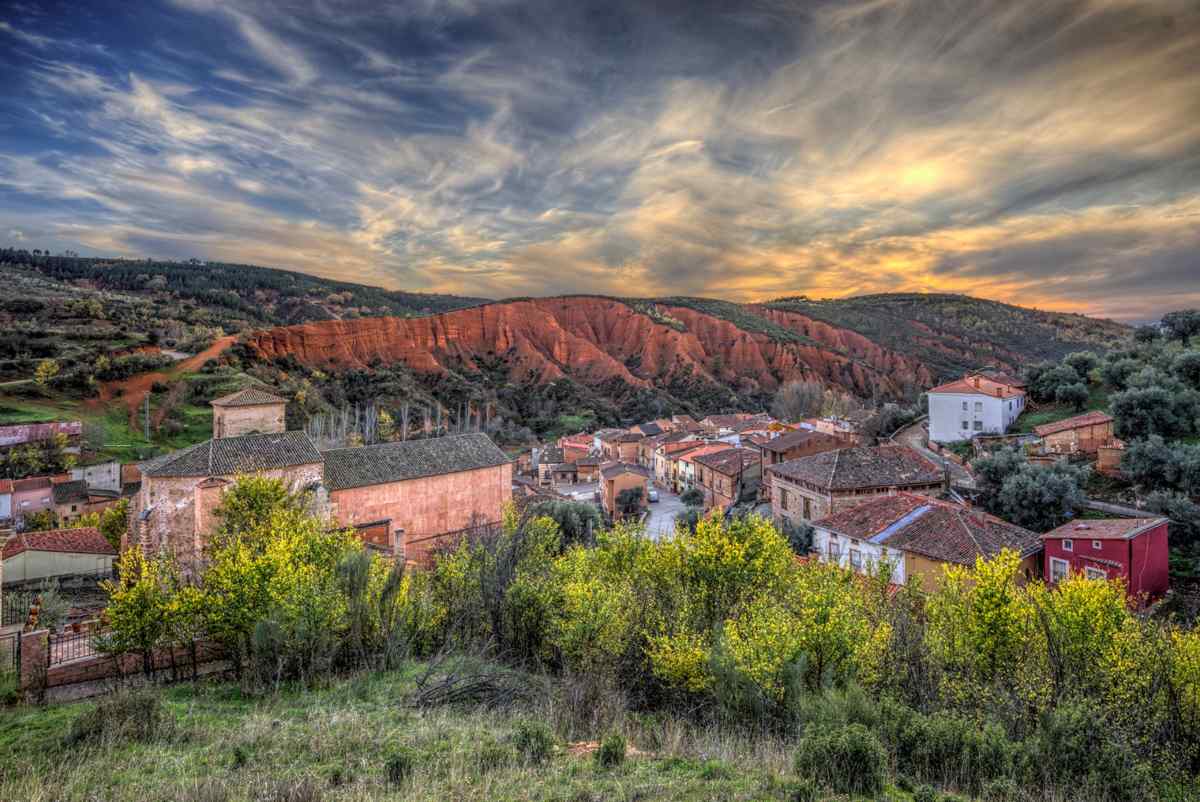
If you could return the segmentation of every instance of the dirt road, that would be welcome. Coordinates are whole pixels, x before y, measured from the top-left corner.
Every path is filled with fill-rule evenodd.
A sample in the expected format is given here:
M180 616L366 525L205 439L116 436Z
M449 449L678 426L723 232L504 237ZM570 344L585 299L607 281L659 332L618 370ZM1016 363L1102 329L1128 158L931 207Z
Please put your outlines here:
M228 335L216 340L212 345L200 352L176 363L168 371L154 371L135 375L125 379L101 384L99 397L90 403L98 405L106 405L118 396L129 412L131 427L137 428L137 416L144 400L156 382L168 383L181 374L199 369L207 361L220 355L237 340L237 335ZM162 414L156 413L155 418L152 422L156 427L161 421Z

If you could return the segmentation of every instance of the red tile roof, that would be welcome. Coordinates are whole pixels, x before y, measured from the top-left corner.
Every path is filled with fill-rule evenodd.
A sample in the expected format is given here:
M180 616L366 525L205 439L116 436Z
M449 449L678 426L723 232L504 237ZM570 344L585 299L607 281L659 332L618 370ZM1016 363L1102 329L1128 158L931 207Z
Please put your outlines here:
M0 494L9 494L13 492L13 481L9 479L0 479Z
M51 530L21 533L9 539L3 550L3 558L7 559L23 552L30 551L107 555L116 556L116 552L95 526L82 528Z
M1016 387L993 380L985 376L973 375L940 385L929 390L928 394L972 394L1003 398L1012 398L1025 395L1025 391Z
M752 449L731 447L723 450L697 455L694 461L722 474L732 476L760 461L761 457L758 452Z
M13 482L13 488L14 492L30 491L41 489L47 489L52 487L52 481L50 476L38 476L15 480Z
M1081 520L1068 523L1042 535L1042 539L1077 539L1081 540L1092 539L1130 539L1167 521L1167 518L1137 518Z
M918 554L937 561L972 566L977 556L992 557L1007 547L1024 557L1041 550L1041 539L1037 534L970 507L913 494L899 494L864 503L817 521L813 525L853 538L867 540L890 548Z
M790 480L803 482L828 491L841 491L878 487L908 487L933 485L944 481L943 469L910 447L895 445L871 447L852 447L805 456L768 467L767 471Z
M1090 411L1086 413L1055 422L1034 427L1034 433L1041 437L1077 428L1107 423L1114 420L1112 416L1102 411Z

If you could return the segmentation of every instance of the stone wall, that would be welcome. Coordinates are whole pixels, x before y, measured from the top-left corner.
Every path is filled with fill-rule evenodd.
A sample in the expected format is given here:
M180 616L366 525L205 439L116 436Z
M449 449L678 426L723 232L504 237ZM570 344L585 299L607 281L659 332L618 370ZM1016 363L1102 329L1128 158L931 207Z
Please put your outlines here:
M206 543L206 536L217 523L212 511L219 505L222 494L199 486L214 477L144 477L141 491L135 498L131 516L132 526L131 542L151 551L167 548L185 565L199 558ZM282 479L291 489L296 490L323 481L323 467L320 462L261 472L260 476ZM142 512L148 509L151 513L142 520ZM204 498L198 510L197 497ZM219 477L233 482L236 477ZM208 531L197 529L198 524Z
M286 403L241 406L213 406L213 438L233 437L255 433L281 433L285 431L285 415Z
M330 498L333 519L343 525L355 525L390 519L397 550L408 561L417 560L434 545L428 540L447 533L458 532L480 523L494 523L500 520L504 504L512 498L512 464L506 463L498 466L382 484L331 491ZM413 543L413 550L408 549L408 543Z

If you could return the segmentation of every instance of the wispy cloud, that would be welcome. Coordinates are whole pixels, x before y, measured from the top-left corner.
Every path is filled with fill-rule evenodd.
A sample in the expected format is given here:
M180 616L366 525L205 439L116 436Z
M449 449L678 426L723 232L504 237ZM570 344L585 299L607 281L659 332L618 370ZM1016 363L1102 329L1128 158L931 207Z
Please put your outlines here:
M989 0L953 8L928 0L848 0L797 10L786 4L418 2L381 10L376 4L296 2L268 9L257 2L180 1L87 30L94 46L75 52L36 44L83 36L61 20L0 15L0 31L39 54L5 62L16 79L0 88L12 121L0 146L0 224L47 236L46 244L105 252L253 261L390 286L496 296L572 292L711 294L746 300L785 294L835 295L892 290L945 290L1134 319L1200 298L1200 9L1186 0ZM137 50L121 34L143 27Z

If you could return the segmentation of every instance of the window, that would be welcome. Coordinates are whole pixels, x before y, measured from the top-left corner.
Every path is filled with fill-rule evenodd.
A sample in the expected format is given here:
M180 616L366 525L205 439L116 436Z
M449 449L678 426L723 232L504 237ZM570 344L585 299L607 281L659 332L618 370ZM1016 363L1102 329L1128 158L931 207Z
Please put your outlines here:
M786 511L789 509L788 502L788 494L786 490L781 488L779 492L780 494L780 506L782 510Z
M963 430L968 430L969 426L969 422L965 420L963 420L961 424Z
M1103 570L1089 566L1085 568L1086 578L1090 580L1107 580L1107 573Z
M1050 576L1051 582L1056 583L1066 579L1069 573L1069 564L1066 560L1052 557L1050 560Z
M803 519L811 519L812 515L811 506L811 502L809 498L805 497L803 501Z
M980 401L976 401L974 405L975 412L982 412L983 408L983 403Z
M1102 542L1099 540L1092 540L1092 548L1095 550L1102 550Z
M852 568L856 571L861 572L863 568L862 552L856 549L851 549L849 553L850 555L850 563Z
M1069 552L1073 551L1073 541L1070 539L1062 539L1062 550Z
M968 408L968 402L964 400L962 403L962 410L967 412Z
M840 562L841 551L841 547L839 543L831 537L831 539L828 545L828 554L830 562Z
M981 431L983 425L982 421L976 420L974 423L974 431Z

